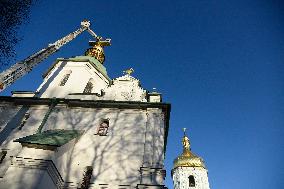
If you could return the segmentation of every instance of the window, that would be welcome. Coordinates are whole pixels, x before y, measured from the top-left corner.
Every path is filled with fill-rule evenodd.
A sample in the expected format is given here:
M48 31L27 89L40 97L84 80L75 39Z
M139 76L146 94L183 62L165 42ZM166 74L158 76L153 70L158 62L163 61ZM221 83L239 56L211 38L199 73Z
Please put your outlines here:
M94 85L94 80L91 78L88 82L83 92L84 93L91 93Z
M109 120L107 119L103 119L100 123L100 124L97 131L97 135L104 136L106 136L108 132L109 124Z
M90 69L91 69L90 65L88 64L85 65Z
M2 163L7 153L7 151L1 151L0 154L0 163Z
M188 177L189 181L189 187L195 187L195 180L193 175L191 175Z
M91 166L87 166L83 176L83 179L81 185L81 189L88 189L89 187L92 175L93 169Z
M28 118L30 117L30 114L29 113L25 113L25 114L18 129L21 130L26 123Z
M64 86L69 78L71 74L71 73L70 69L69 71L67 71L60 83L59 86Z

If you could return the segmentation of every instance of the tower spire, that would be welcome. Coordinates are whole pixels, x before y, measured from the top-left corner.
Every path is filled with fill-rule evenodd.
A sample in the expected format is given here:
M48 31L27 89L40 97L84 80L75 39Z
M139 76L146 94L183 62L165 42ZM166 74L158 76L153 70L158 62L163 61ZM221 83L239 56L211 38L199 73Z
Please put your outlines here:
M184 134L182 141L183 146L183 150L184 154L189 154L190 150L190 141L188 137L186 135L186 128L183 128Z

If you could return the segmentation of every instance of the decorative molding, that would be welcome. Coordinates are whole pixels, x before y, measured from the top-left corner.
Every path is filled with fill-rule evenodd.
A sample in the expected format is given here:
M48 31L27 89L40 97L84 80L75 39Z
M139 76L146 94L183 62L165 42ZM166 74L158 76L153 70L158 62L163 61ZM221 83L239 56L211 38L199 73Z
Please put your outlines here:
M137 79L127 74L127 75L122 76L115 79L113 81L112 85L111 85L105 89L104 88L105 93L104 100L113 100L118 101L122 100L125 101L130 101L147 102L146 95L147 97L147 93L140 85L140 81Z

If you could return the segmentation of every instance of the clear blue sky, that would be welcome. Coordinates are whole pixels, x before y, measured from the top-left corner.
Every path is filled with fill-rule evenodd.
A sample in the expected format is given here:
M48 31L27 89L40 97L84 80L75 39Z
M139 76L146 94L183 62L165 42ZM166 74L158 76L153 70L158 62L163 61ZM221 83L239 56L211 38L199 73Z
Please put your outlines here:
M143 1L74 1L66 0L58 1L52 0L46 1L38 0L31 12L30 23L21 27L19 31L23 37L23 41L17 46L17 60L20 60L79 27L80 21L86 18L93 22L92 28L100 35L112 38L112 46L106 49L106 61L105 65L111 78L119 77L125 69L131 67L135 69L134 76L141 80L143 88L150 89L155 87L162 93L164 101L172 104L170 127L166 157L166 164L167 174L166 183L168 187L173 188L170 173L173 159L182 151L181 147L182 127L188 127L193 151L205 159L209 174L209 181L212 189L277 189L284 188L284 166L283 162L284 154L284 99L283 95L284 67L284 2L280 0L224 0L214 1L210 0L160 1L155 0ZM41 75L52 63L58 57L69 57L77 55L82 55L88 46L89 34L85 33L66 46L14 85L6 90L2 95L10 95L10 90L35 90L42 81Z

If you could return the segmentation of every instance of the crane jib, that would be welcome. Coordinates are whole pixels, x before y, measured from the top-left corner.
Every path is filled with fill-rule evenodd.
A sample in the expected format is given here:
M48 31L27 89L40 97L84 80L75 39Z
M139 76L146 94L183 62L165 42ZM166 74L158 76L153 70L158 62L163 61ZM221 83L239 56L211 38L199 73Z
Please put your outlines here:
M34 54L19 62L15 64L6 70L1 73L0 74L0 92L4 90L7 87L12 84L18 79L24 75L28 73L38 64L51 55L56 52L63 46L77 37L78 35L87 30L90 30L89 25L90 27L90 22L86 20L85 20L81 22L81 27L75 31L67 35L53 43L49 44L47 48L44 48ZM94 32L90 34L97 39L97 35Z

